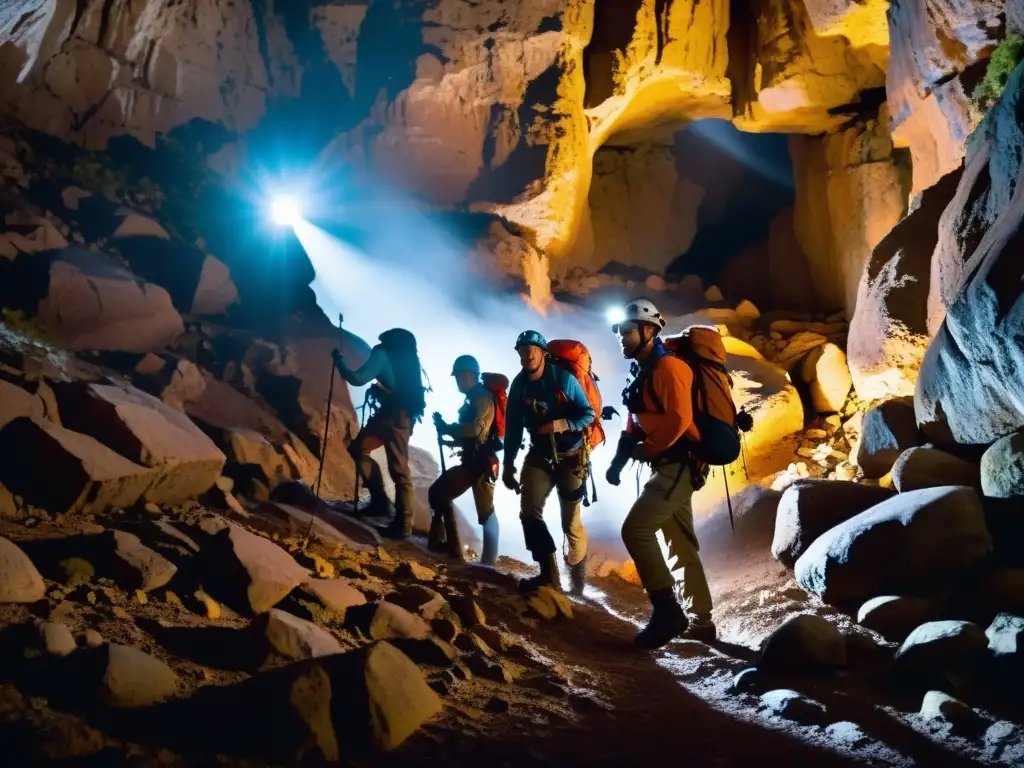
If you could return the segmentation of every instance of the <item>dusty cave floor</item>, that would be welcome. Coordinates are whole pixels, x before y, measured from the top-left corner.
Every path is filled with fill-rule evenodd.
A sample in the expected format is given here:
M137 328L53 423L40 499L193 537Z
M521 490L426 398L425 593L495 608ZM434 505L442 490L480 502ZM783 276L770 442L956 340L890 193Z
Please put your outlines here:
M1024 760L1024 737L1006 713L984 713L987 721L973 733L953 734L949 725L930 725L917 714L920 696L900 699L886 693L878 646L866 639L850 672L838 677L771 678L753 692L734 692L734 675L753 665L760 640L793 612L813 611L835 620L852 637L862 637L850 619L808 599L787 572L767 555L771 526L754 511L738 519L735 537L724 524L705 526L703 538L721 640L711 645L681 640L652 655L636 653L630 643L637 626L646 618L647 604L640 588L614 577L594 578L583 598L573 600L573 618L539 622L514 610L514 575L527 569L505 557L496 569L442 563L426 552L421 538L390 545L364 558L362 588L388 592L397 562L414 560L435 570L442 580L476 594L490 625L509 633L520 648L506 660L511 682L448 678L444 711L393 752L369 756L353 765L454 765L481 758L494 765L609 764L655 757L695 765L749 765L757 763L912 765L1021 764ZM176 747L173 722L139 740L114 738L108 730L5 682L0 685L0 743L12 764L172 766L185 765L257 766L270 763L228 755L199 757ZM78 635L92 628L108 641L138 647L170 664L183 682L183 696L201 686L237 683L245 673L215 669L170 652L153 637L157 623L241 629L249 622L225 607L212 619L161 593L141 603L136 594L102 582L72 587L51 583L51 610ZM759 703L760 692L789 687L827 706L829 726L803 726L766 713ZM21 521L0 518L0 535L21 541L92 531L115 520ZM285 542L295 528L253 514L235 521ZM26 620L30 608L6 605L0 612L0 627ZM220 728L245 729L248 725L224 711ZM196 517L206 511L194 506L186 516ZM333 552L319 548L328 560Z

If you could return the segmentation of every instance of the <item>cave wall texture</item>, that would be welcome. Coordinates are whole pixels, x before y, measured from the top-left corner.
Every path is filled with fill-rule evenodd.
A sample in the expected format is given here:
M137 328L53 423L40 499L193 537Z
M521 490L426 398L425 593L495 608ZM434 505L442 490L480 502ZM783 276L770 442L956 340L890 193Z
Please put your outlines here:
M960 166L967 137L980 120L965 98L1006 27L1003 3L954 0L580 0L79 0L10 0L0 6L0 113L41 132L94 149L132 136L147 147L201 127L205 162L229 176L258 160L261 150L285 134L297 158L319 163L338 162L352 175L387 180L429 208L488 214L492 222L477 246L481 256L526 281L539 297L571 270L598 271L612 261L661 272L691 248L728 187L745 183L694 170L700 148L679 140L678 130L704 117L730 121L743 132L789 133L794 179L792 225L798 245L787 257L810 281L795 303L853 314L864 270L873 249L906 213L908 201ZM791 270L775 267L764 274L785 276Z

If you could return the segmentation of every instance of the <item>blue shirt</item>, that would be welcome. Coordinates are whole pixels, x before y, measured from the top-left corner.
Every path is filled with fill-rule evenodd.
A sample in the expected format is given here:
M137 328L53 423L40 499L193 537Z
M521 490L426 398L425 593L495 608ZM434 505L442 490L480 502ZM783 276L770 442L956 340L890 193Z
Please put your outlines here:
M543 435L536 441L532 436L534 431L543 424L559 419L566 419L569 431L555 435L556 448L560 454L578 448L582 442L582 430L593 422L596 414L578 380L565 369L547 362L544 373L538 381L531 381L523 370L515 376L510 386L506 416L506 431L504 464L513 465L520 448L524 429L531 433L531 444L550 453L550 439ZM548 409L547 414L542 416L526 403L533 400L546 404ZM559 403L559 392L564 394L566 403Z

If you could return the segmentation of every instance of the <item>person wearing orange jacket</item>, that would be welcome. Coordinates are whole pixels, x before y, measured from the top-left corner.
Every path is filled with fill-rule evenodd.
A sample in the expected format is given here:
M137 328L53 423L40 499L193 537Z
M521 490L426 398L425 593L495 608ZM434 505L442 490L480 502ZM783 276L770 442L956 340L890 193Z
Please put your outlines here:
M630 412L614 458L605 479L617 486L622 469L630 458L651 464L652 475L622 525L622 537L653 607L651 618L634 640L639 648L656 649L679 636L706 641L715 639L715 629L711 619L712 603L693 525L692 498L699 470L688 446L701 439L693 419L692 391L694 375L688 363L666 351L658 336L665 326L664 317L650 301L640 299L628 302L623 319L612 326L619 336L623 357L634 360L631 369L635 379L624 393L624 403ZM661 529L683 575L681 594L687 611L677 601L674 576L664 558L656 534Z

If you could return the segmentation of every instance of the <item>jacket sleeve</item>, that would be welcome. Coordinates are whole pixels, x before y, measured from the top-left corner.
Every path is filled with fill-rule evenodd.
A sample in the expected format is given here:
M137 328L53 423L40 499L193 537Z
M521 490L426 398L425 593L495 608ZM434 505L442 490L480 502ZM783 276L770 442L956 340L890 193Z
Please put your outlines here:
M593 422L596 415L581 385L573 375L562 369L557 369L560 378L559 385L568 402L566 420L569 430L575 432L581 431Z
M665 451L683 436L693 423L691 393L693 374L686 362L665 356L655 367L651 375L651 383L654 393L663 405L664 411L656 425L647 435L643 444L645 457L653 458Z
M476 394L471 401L473 408L473 414L471 420L457 425L448 433L453 437L459 439L473 439L483 442L489 433L495 416L495 405L493 397L486 393L481 392Z
M512 382L509 390L506 414L506 425L503 462L506 466L513 466L522 442L524 426L523 401L521 391L521 379L517 376Z
M355 370L349 369L344 363L344 358L340 361L339 372L344 380L353 386L361 387L378 378L382 373L388 364L385 354L379 347L374 347L369 357L362 366Z

